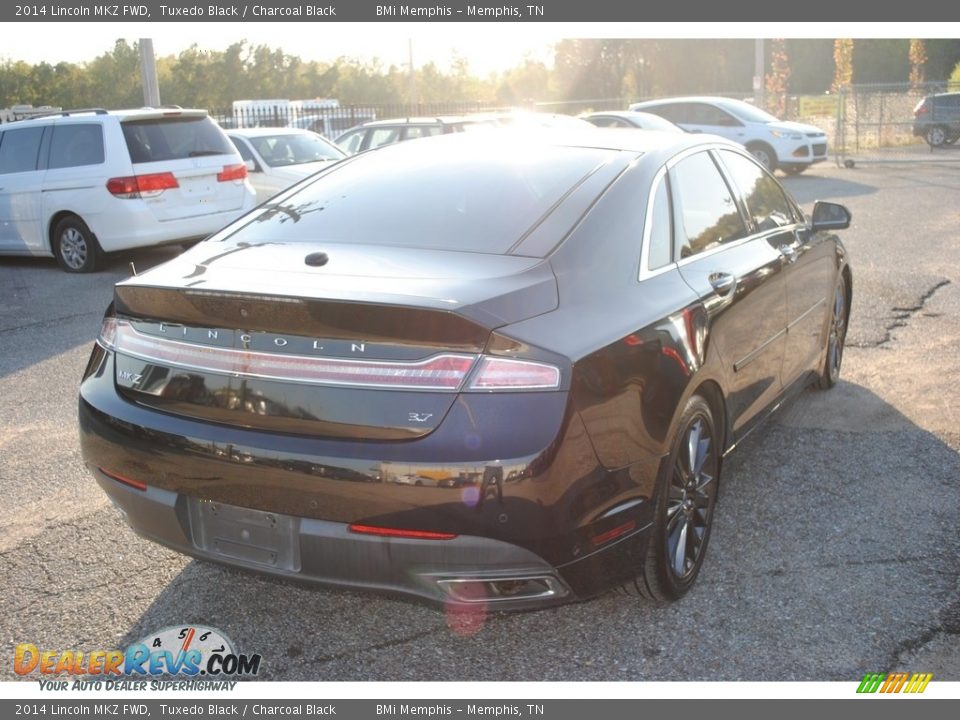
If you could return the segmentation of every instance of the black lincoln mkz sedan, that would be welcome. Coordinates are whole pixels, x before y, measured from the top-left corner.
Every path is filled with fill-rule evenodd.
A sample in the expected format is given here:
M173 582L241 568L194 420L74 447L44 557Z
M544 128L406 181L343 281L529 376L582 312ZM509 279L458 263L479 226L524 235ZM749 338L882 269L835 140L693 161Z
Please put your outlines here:
M118 284L80 387L79 417L84 461L138 534L187 554L252 570L338 586L394 592L456 607L521 608L586 597L617 584L660 601L682 597L697 577L709 539L723 456L787 397L810 384L832 387L840 369L852 284L844 247L830 231L848 226L851 215L840 205L818 202L809 221L776 180L738 146L711 136L597 130L561 135L464 134L400 144L355 156L301 182L178 258Z

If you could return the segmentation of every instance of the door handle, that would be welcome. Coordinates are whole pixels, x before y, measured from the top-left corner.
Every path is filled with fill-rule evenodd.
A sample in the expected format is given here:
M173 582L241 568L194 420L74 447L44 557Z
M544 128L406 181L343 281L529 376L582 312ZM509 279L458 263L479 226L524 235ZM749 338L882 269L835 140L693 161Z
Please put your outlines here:
M798 256L796 248L792 245L788 244L783 244L778 249L781 255L788 263L792 263L796 261Z
M722 272L714 272L707 278L713 288L719 295L724 296L728 295L735 288L737 280L735 276L731 274Z

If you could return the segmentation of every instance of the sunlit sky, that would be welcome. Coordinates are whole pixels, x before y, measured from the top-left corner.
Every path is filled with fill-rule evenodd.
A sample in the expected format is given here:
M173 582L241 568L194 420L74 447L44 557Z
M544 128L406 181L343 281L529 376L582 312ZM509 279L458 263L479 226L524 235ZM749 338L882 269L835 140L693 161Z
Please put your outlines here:
M330 62L343 55L366 61L377 59L384 65L406 65L412 40L414 65L419 66L432 61L445 71L456 56L467 59L471 71L479 76L513 67L526 57L552 63L552 46L564 37L693 37L959 37L959 23L861 23L857 24L785 23L734 23L724 24L672 23L394 23L384 22L320 24L316 23L54 23L5 23L0 59L22 60L30 63L85 62L109 50L117 39L153 38L156 56L174 55L195 44L202 50L221 50L242 39L256 45L264 44L307 60Z

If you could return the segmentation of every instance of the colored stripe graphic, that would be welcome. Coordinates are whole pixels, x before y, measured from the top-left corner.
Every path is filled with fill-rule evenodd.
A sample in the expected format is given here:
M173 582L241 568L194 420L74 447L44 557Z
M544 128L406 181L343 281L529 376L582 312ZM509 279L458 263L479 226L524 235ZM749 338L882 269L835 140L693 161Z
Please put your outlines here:
M918 673L894 672L886 675L879 673L869 673L865 674L856 692L867 694L880 692L885 694L906 693L916 694L923 693L929 683L933 677L932 673Z
M856 692L859 693L876 693L884 679L884 675L880 673L866 673Z
M923 693L933 676L931 673L914 673L904 692L907 693Z

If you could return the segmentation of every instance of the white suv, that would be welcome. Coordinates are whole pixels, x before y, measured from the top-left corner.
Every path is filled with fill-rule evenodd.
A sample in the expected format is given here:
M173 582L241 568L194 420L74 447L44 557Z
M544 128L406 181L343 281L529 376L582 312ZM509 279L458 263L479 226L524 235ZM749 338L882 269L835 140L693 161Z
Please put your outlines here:
M99 110L69 111L0 126L0 254L53 256L66 272L89 272L95 270L104 253L145 246L203 239L255 206L255 194L247 178L247 168L229 139L203 110L147 109L110 112Z
M703 132L721 136L745 146L752 155L771 172L778 168L789 174L799 173L813 164L827 159L827 135L815 126L781 120L749 103L722 97L678 97L668 99L634 103L629 106L630 111L643 111L661 116L690 132Z

